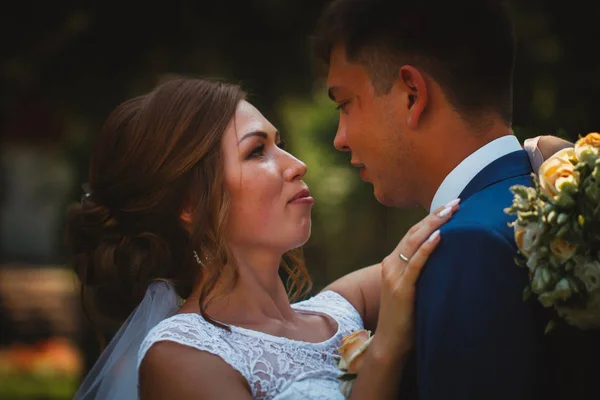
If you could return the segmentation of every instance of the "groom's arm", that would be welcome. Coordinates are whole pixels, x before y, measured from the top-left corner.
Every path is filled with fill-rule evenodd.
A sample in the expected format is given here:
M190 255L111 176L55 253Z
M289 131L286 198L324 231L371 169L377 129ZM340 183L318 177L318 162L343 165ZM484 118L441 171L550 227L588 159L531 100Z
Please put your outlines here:
M499 234L476 226L461 226L442 230L442 242L423 270L417 289L417 327L416 350L419 391L421 400L454 399L509 399L514 400L534 398L533 388L536 377L536 354L537 334L531 302L524 303L522 294L527 281L527 272L514 264L515 251L507 240Z

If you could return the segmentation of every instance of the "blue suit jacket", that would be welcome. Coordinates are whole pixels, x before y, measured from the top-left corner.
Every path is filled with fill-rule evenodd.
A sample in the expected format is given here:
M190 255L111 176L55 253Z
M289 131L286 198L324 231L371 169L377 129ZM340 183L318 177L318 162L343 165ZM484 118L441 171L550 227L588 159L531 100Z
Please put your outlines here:
M517 184L530 185L532 169L526 152L518 151L500 158L483 169L468 185L462 193L460 209L441 229L441 242L423 270L417 286L416 319L416 344L413 362L407 368L405 380L416 380L418 386L404 385L400 398L480 400L500 399L505 400L533 399L539 397L538 385L541 381L542 343L544 325L540 314L541 308L534 300L523 302L523 290L528 281L527 271L514 263L517 252L512 229L507 224L515 219L502 211L512 203L510 187Z

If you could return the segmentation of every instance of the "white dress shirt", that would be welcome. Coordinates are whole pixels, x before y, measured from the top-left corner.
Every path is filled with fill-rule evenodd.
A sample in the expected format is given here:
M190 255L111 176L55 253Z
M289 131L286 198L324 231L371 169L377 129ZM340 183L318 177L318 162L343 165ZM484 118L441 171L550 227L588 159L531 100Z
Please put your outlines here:
M460 193L464 190L471 180L488 165L494 161L510 153L523 149L517 138L513 135L508 135L499 138L485 145L467 157L448 174L436 192L432 201L430 208L431 212L451 201L459 197Z

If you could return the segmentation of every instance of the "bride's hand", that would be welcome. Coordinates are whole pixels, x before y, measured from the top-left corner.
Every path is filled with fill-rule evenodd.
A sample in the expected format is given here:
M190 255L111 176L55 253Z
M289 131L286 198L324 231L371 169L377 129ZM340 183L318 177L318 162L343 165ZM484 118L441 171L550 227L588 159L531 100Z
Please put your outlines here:
M360 363L358 376L351 391L350 399L379 398L398 398L398 382L402 374L406 360L414 341L414 315L415 285L422 268L440 240L439 229L458 209L458 200L435 211L411 228L391 254L381 262L381 279L379 312L376 332L369 343L363 359Z
M410 229L391 254L382 261L381 301L376 334L371 345L375 347L374 351L382 355L398 360L408 353L414 342L414 305L416 289L415 284L423 267L440 240L439 228L450 219L459 207L459 200L456 200L430 214Z

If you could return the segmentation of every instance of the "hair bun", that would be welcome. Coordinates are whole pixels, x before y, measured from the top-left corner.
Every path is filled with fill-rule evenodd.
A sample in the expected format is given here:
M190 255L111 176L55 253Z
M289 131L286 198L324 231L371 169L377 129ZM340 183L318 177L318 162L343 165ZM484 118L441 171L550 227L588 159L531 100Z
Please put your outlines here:
M124 320L127 316L140 302L150 281L158 277L163 277L167 274L171 256L169 246L159 233L148 232L124 233L120 231L118 221L107 207L96 203L88 198L80 204L75 204L70 207L67 214L67 234L74 257L76 272L81 282L85 286L89 296L86 300L102 315L120 321Z
M69 209L67 213L67 232L71 240L72 250L75 253L88 250L90 246L95 247L102 238L115 233L118 225L116 219L111 216L111 211L105 206L97 204L89 197L85 197L80 204L73 204Z

